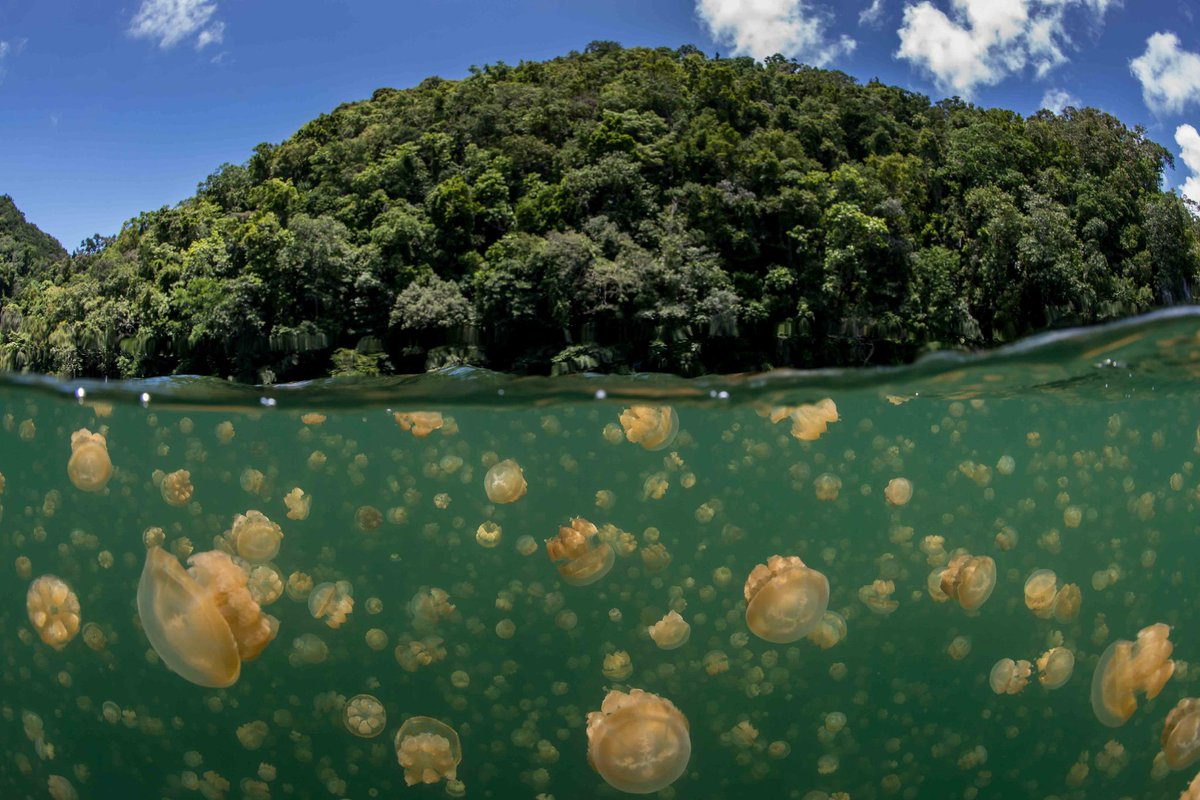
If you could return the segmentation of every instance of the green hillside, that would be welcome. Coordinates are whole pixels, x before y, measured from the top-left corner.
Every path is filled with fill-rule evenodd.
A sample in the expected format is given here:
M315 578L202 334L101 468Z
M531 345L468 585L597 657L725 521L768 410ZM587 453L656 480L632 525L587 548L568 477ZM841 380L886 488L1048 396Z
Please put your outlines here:
M21 283L31 278L46 275L54 267L67 259L67 253L58 241L27 221L10 196L0 194L0 306L4 305L4 300L18 290Z
M1086 109L1029 116L921 95L784 60L710 59L694 48L636 50L595 42L583 51L550 61L480 67L461 82L430 78L411 90L383 89L310 122L282 144L261 144L243 165L222 165L187 201L131 218L114 238L94 240L60 270L16 269L0 328L0 366L69 374L137 376L183 372L271 381L343 373L408 372L463 362L516 373L635 369L682 373L904 362L928 347L995 345L1049 326L1101 321L1188 299L1200 275L1200 225L1179 197L1159 189L1168 151L1100 110Z

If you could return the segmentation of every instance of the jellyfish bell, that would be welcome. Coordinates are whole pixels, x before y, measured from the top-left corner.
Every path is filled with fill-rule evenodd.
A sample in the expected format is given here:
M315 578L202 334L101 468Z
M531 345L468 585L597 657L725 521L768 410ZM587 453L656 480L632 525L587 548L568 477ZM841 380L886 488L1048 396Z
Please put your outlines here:
M1136 643L1125 640L1114 641L1102 654L1095 669L1091 690L1092 707L1098 719L1107 727L1119 727L1129 719L1137 708L1136 694L1142 692L1148 700L1156 697L1174 673L1175 663L1170 658L1174 646L1169 640L1170 627L1157 622L1138 631Z
M1030 662L1023 660L1015 661L1009 658L1003 658L994 664L989 676L989 685L996 694L1007 694L1014 695L1020 693L1027 684L1032 671Z
M386 712L382 703L374 696L367 694L359 694L349 700L346 704L343 715L343 721L347 730L354 735L363 738L372 738L380 734L386 726Z
M329 628L338 629L345 623L354 606L352 583L344 581L324 582L313 587L307 598L310 615L315 619L322 619Z
M104 489L112 475L113 468L107 449L106 438L103 433L93 433L84 427L73 433L71 437L72 454L68 463L68 476L75 487L85 492L99 492Z
M635 405L621 412L619 419L628 441L639 444L646 450L660 450L672 445L678 433L679 421L676 411L670 406Z
M511 459L505 459L492 466L485 475L484 482L485 491L490 501L499 504L507 504L515 502L526 494L527 486L523 471L517 462Z
M279 551L283 533L279 526L257 510L250 510L243 514L235 515L231 529L225 533L226 539L236 554L252 564L260 564L275 558Z
M578 517L571 520L570 526L561 526L556 536L546 540L546 549L550 559L565 582L574 586L586 586L601 580L611 569L615 560L615 554L612 546L598 537L598 530L595 525L582 518Z
M894 506L902 506L907 504L911 499L913 492L913 488L911 483L908 479L901 477L891 479L884 491L885 498L888 504Z
M827 609L829 596L829 582L823 574L806 566L799 557L772 555L766 563L757 565L748 576L744 588L744 595L747 603L746 616L747 625L754 634L767 641L782 644L791 643L803 637L819 625Z
M441 780L456 780L457 766L462 760L461 742L457 733L448 725L430 717L416 716L406 720L397 732L394 743L398 762L404 770L406 785L437 783Z
M613 689L606 694L599 711L589 713L587 719L588 759L590 764L610 786L620 791L635 794L649 794L667 788L684 773L690 758L691 748L688 720L669 700L639 689L633 689L628 693Z
M975 611L985 603L994 589L996 580L996 568L994 560L987 556L973 556L969 554L960 554L951 559L942 573L940 587L946 595L957 600L966 611Z
M1181 699L1168 714L1161 735L1162 750L1168 766L1174 770L1184 769L1200 758L1200 699L1188 697Z
M1024 586L1024 595L1026 607L1038 618L1047 619L1053 614L1058 591L1056 574L1052 571L1047 569L1038 569L1029 575Z
M278 632L278 621L263 613L246 588L247 576L225 553L214 551L195 554L189 559L190 569L186 571L173 556L157 546L149 549L137 592L138 613L149 643L170 669L194 684L212 688L228 687L238 680L242 661L254 659Z
M672 610L660 620L648 628L649 635L660 649L665 650L677 649L687 642L690 637L690 626L676 611Z
M65 581L55 575L43 575L33 581L27 590L26 603L29 619L42 641L56 650L62 650L80 631L80 604L78 598Z
M1075 662L1074 654L1069 650L1063 647L1055 647L1038 657L1036 663L1039 674L1039 682L1048 690L1058 689L1068 681L1073 673Z

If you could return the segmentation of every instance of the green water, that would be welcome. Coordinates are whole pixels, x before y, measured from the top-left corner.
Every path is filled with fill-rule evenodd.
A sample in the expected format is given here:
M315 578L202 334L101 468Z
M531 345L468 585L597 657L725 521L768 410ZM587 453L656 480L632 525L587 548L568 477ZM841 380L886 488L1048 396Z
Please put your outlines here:
M692 751L689 767L662 797L848 798L1176 798L1198 768L1151 776L1165 716L1200 677L1196 590L1199 575L1200 316L1173 314L1044 339L980 359L947 357L892 371L778 375L692 382L652 379L513 380L472 372L349 386L328 383L257 390L201 381L89 384L23 379L0 384L0 569L0 798L47 797L50 775L64 776L83 798L380 798L446 796L447 783L406 787L392 740L404 719L423 714L450 724L461 736L465 797L570 799L620 797L588 766L585 721L610 688L637 687L670 699L689 720ZM265 609L279 620L278 636L229 689L191 685L160 663L141 628L135 605L147 527L161 527L170 550L186 537L199 552L251 508L283 528L278 573L352 583L355 605L345 625L333 630L286 594ZM774 554L797 555L829 578L829 609L844 616L849 634L832 648L763 642L746 628L742 584L754 566ZM1089 698L1094 666L1105 647L1159 621L1170 625L1177 672L1118 729L1098 722ZM639 546L590 587L564 584L541 543L577 516L633 534ZM930 598L924 537L996 560L997 586L977 614ZM63 578L78 596L83 624L97 625L105 642L76 637L58 651L41 642L25 610L29 581L47 573ZM1077 657L1073 677L1055 692L1031 682L1017 695L995 695L987 677L999 658L1034 660L1059 640ZM632 402L672 405L681 431L668 449L651 451L604 432ZM71 433L104 429L115 472L101 493L82 492L67 479ZM1083 590L1079 615L1069 623L1037 618L1024 604L1024 579L1041 567ZM801 442L760 409L834 399L840 416L817 441ZM355 738L344 727L339 703L362 692L376 696L387 710L386 729L374 739ZM509 505L490 505L482 478L495 458L517 460L528 482L528 495ZM456 611L429 633L415 631L408 601L424 586L445 589ZM673 608L692 626L689 642L661 651L645 629ZM438 636L445 656L410 673L397 662L397 644ZM184 508L166 504L154 474L188 469L195 494ZM422 439L396 425L393 410L439 410L446 425ZM879 578L893 580L898 609L883 617L859 600L859 590ZM323 663L296 663L292 642L306 633L320 637L329 650ZM633 675L616 684L602 674L604 657L617 649L630 654ZM297 486L313 498L308 519L289 520L283 497ZM891 507L882 491L897 476L912 481L912 501ZM639 554L656 540L671 554L667 567L652 572ZM818 501L813 481L828 472L842 481L837 500ZM258 720L268 731L255 750L239 741L238 728ZM502 526L497 548L480 546L475 530L488 519ZM645 496L646 479L659 474L669 485L660 500ZM845 714L846 726L834 735L819 734L830 712ZM956 636L970 637L970 653L956 661L946 650ZM710 676L703 659L718 649L729 669ZM28 711L41 718L42 742L27 737ZM376 530L360 529L368 505L384 517ZM382 650L367 644L372 628L387 634ZM539 545L527 556L517 546L523 535ZM758 738L728 735L743 721ZM516 626L511 639L496 633L504 619ZM1097 590L1095 572L1120 576ZM235 435L223 442L217 428L227 421Z

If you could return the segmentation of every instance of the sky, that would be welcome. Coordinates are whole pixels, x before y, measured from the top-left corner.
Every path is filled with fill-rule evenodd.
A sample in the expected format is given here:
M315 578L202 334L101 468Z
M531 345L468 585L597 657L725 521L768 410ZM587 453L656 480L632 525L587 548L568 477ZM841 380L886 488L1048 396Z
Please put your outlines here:
M839 69L864 82L874 78L938 98L956 95L981 105L1008 107L1024 114L1071 105L1101 107L1131 126L1140 124L1176 157L1165 184L1200 202L1200 3L1191 0L521 0L0 0L0 194L10 194L29 219L72 249L92 233L115 234L123 222L142 211L174 204L192 195L197 185L224 162L243 163L257 143L282 141L315 116L384 87L409 88L432 74L451 79L465 76L472 65L553 58L601 39L632 46L696 46L710 55L788 56L812 65Z

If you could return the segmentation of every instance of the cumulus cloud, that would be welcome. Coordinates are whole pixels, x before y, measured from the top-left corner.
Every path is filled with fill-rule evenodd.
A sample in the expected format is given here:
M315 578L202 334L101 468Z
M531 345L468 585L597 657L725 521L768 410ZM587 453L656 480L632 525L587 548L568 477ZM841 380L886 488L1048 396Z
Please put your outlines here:
M832 38L828 31L828 16L815 9L805 0L696 0L696 12L715 40L733 48L734 53L761 59L779 53L815 66L825 66L837 58L852 52L857 44L848 35Z
M142 0L141 5L131 21L129 31L132 36L157 41L160 48L167 49L196 34L196 48L200 49L209 44L222 42L225 24L213 18L217 11L217 3L206 0Z
M1041 101L1041 107L1052 111L1056 114L1061 114L1064 109L1068 106L1078 108L1082 106L1081 101L1069 92L1063 89L1057 88L1051 88L1045 92Z
M1200 134L1194 126L1187 124L1183 124L1178 127L1175 133L1175 139L1181 150L1181 160L1191 173L1180 188L1180 192L1183 196L1200 205Z
M1144 101L1150 109L1158 113L1183 111L1186 106L1193 103L1200 104L1200 55L1181 48L1179 38L1172 32L1158 32L1148 38L1145 52L1130 62L1131 71L1141 83Z
M994 85L1008 76L1031 67L1039 79L1068 60L1063 51L1073 43L1065 28L1065 16L1071 9L1082 9L1101 20L1106 11L1117 4L1115 0L951 0L948 14L928 0L906 6L899 34L901 45L896 54L929 74L941 89L969 98L978 87Z

